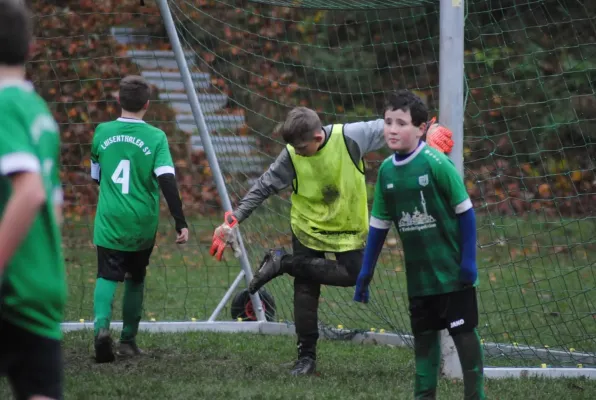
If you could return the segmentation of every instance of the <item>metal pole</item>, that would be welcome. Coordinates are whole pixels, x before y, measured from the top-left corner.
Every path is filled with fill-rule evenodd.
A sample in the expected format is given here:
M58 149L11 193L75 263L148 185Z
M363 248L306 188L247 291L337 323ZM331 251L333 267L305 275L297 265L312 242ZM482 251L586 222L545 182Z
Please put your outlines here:
M230 286L209 318L207 322L214 322L219 314L231 297L233 293L236 289L240 283L245 274L242 269L235 279L231 286Z
M178 36L173 18L167 0L157 0L158 5L172 46L190 104L193 116L199 132L204 149L208 159L209 165L213 173L214 180L225 210L232 211L232 207L222 173L219 166L204 117L186 60L183 49ZM240 262L245 275L247 286L253 276L242 238L239 233L239 244L242 250L242 254L240 258ZM251 296L252 303L256 312L258 321L266 321L260 297L257 293Z
M439 103L440 123L452 130L454 145L450 156L463 178L463 152L464 94L464 0L440 0L440 49L439 72ZM461 367L456 349L452 339L444 329L441 334L442 371L445 376L459 379L463 378Z

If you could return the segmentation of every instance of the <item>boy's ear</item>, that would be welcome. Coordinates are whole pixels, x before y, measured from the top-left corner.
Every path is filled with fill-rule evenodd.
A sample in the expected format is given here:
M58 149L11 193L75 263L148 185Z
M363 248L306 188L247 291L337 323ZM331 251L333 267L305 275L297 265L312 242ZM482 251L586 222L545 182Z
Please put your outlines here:
M143 107L143 110L147 110L149 106L150 101L148 100Z

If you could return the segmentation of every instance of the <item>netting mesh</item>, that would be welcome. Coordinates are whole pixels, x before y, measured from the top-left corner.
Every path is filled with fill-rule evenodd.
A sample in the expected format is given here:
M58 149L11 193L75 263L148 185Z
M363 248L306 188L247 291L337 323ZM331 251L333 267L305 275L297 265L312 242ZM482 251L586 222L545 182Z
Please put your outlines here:
M465 34L466 46L465 179L478 216L480 333L490 353L486 365L547 363L553 365L595 364L596 332L594 185L593 165L596 100L594 96L596 36L596 5L581 0L467 1ZM175 0L169 1L212 139L234 205L283 148L281 139L270 132L295 104L315 108L325 124L380 118L385 93L396 88L411 88L426 101L433 115L438 115L439 6L437 1L275 1ZM221 209L182 82L155 5L140 8L136 0L96 4L72 0L68 9L37 5L38 50L29 67L35 85L50 103L62 127L63 148L62 177L65 184L69 219L64 231L71 292L68 320L90 319L96 255L91 244L96 191L88 176L88 158L91 133L97 123L116 118L119 111L112 95L120 78L129 73L143 74L154 86L153 105L147 119L168 132L187 214L192 224L193 240L183 248L173 246L172 225L164 218L148 278L144 320L206 320L240 269L231 255L225 263L214 263L207 254L213 227L220 223ZM353 289L322 288L319 316L323 326L409 333L404 263L398 238L392 230L379 261L368 306L352 302ZM258 264L266 248L290 245L289 190L271 197L241 227L253 267ZM293 321L292 278L282 277L265 286L276 302L275 320ZM376 168L387 152L367 156L369 190L376 179ZM227 308L218 319L231 318Z

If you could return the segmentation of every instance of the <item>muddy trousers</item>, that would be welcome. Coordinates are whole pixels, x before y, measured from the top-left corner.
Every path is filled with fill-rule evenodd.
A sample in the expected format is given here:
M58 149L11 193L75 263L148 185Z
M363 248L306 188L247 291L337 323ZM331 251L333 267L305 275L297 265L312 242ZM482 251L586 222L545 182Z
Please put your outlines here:
M313 250L305 246L293 235L292 239L293 255L284 257L282 264L284 272L294 277L294 315L297 337L298 357L308 356L316 359L316 345L319 337L318 322L318 309L321 285L326 285L342 287L351 287L355 285L362 263L364 249L335 253L336 260L326 260L324 252Z

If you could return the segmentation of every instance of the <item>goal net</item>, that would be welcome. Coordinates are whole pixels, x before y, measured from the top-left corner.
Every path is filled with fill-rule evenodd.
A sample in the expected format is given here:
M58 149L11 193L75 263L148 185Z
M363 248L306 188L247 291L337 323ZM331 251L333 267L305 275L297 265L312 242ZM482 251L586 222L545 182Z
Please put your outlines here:
M465 1L465 116L464 163L465 181L478 217L478 242L480 333L485 346L487 366L588 366L596 364L595 189L594 160L596 53L595 3L578 0L502 0L497 2ZM271 132L293 106L304 105L317 110L324 124L380 119L385 93L398 88L410 88L423 98L433 115L439 115L439 1L402 1L294 0L280 1L172 0L168 2L228 193L234 206L283 148L282 139ZM92 319L92 295L96 269L92 235L97 189L89 179L89 148L94 125L119 116L114 95L119 79L130 73L144 75L155 88L147 120L168 133L193 239L185 247L174 246L173 225L165 212L148 276L144 321L203 321L208 319L240 271L239 262L228 253L223 263L214 262L208 254L213 228L221 223L223 211L177 63L157 7L151 1L143 8L135 0L115 2L63 1L71 7L37 6L36 13L37 52L29 65L33 83L50 103L61 125L63 146L62 173L68 209L64 232L70 292L67 320ZM358 332L389 332L408 337L410 332L402 251L397 235L392 230L382 253L371 289L371 302L366 305L352 302L353 288L322 287L319 312L322 332L331 337L347 337ZM271 197L240 226L253 270L269 247L290 246L289 190ZM293 324L293 280L284 276L265 285L268 319ZM377 167L389 153L382 151L366 156L370 201ZM253 318L250 307L231 310L232 298L217 317L218 321Z

